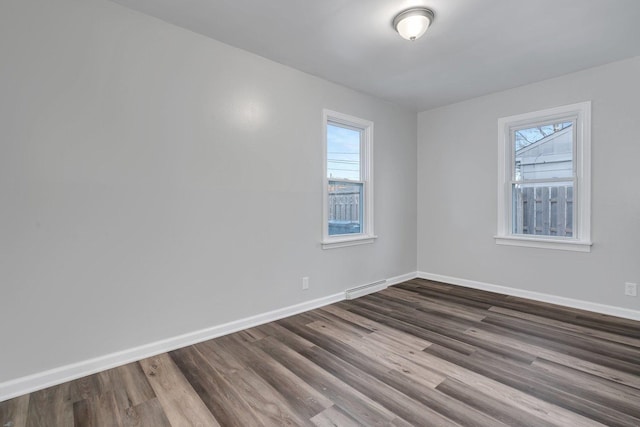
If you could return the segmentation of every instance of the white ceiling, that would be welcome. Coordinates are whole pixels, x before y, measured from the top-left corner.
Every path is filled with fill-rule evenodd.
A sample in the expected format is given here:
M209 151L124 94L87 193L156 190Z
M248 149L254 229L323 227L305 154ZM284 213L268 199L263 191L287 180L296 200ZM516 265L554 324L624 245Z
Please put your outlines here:
M640 0L233 0L112 0L121 4L201 34L323 78L419 111L557 76L640 54ZM398 12L415 5L427 6L436 13L434 23L423 38L412 43L403 39L391 28L391 21Z

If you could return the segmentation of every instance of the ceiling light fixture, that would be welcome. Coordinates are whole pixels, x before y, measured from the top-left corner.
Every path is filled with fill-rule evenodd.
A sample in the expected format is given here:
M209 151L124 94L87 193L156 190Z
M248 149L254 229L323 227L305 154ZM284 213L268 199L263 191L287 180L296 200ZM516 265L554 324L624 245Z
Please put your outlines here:
M393 20L393 27L404 39L413 41L421 37L427 30L434 18L434 13L430 9L419 7L406 10L398 14Z

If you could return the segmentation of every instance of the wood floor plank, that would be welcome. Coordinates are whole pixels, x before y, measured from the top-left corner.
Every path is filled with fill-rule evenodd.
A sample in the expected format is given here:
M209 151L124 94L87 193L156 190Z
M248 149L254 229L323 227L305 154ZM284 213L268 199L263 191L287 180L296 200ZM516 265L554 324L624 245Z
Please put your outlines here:
M560 320L577 325L587 327L636 339L640 338L640 333L637 328L637 322L630 320L594 313L572 308L566 307L520 298L510 296L506 300L493 304L498 306L518 310L526 313L533 314L543 315L552 319Z
M74 380L70 382L69 391L71 402L74 402L95 397L107 391L114 390L110 383L107 387L102 380L103 373L91 375Z
M417 350L421 350L431 344L431 342L399 330L395 329L374 321L370 319L334 305L322 307L321 311L327 312L338 318L347 320L365 327L373 332L377 336L383 336L393 340L404 346L410 346Z
M402 357L403 352L412 352L416 350L394 344L390 345L384 344L384 339L378 336L374 336L376 333L370 335L361 340L355 340L348 337L341 338L335 334L335 329L328 325L323 326L320 322L306 326L328 336L337 339L354 350L353 355L367 354L368 360L374 360L381 365L380 370L374 365L363 366L359 364L356 357L344 357L348 361L362 367L367 371L376 373L378 379L383 379L393 378L395 374L391 374L392 370L403 374L408 382L409 381L420 384L422 388L434 388L445 379L445 377L415 364ZM387 371L381 370L383 366Z
M170 352L171 357L215 418L221 425L242 427L249 425L262 425L258 418L236 389L232 386L216 368L212 366L206 357L193 346Z
M159 405L155 405L151 402L158 400L145 375L139 363L132 363L117 368L112 373L113 377L112 382L115 388L114 393L119 410L120 410L123 426L145 424L145 418L139 412L145 413L147 417L152 418L159 423L166 418L162 410L157 411ZM157 424L161 426L166 424Z
M397 334L393 335L388 333L385 331L377 331L363 338L358 342L366 343L370 343L379 347L384 350L393 351L399 350L402 351L421 351L433 344L423 340L418 340L411 338L405 340L406 334Z
M638 349L633 347L571 332L567 332L551 326L533 324L529 322L504 316L491 314L481 321L482 326L488 324L504 328L517 333L521 336L525 334L531 343L539 343L545 346L567 354L580 354L580 358L592 357L600 361L610 359L607 366L636 374L640 373L640 360L637 356ZM594 353L591 357L588 353Z
M640 426L640 405L638 405L639 400L636 394L627 393L603 384L598 387L592 387L594 382L585 380L579 376L575 376L569 381L565 378L559 375L550 373L548 370L540 369L540 365L534 365L521 370L521 373L525 373L536 380L541 382L546 386L552 387L557 390L584 399L586 405L591 405L591 402L596 402L597 405L602 405L623 414L636 418L637 422ZM573 373L573 371L566 371Z
M303 425L307 423L309 418L321 410L330 405L330 401L324 406L311 397L310 402L316 405L310 406L304 405L302 400L294 400L286 398L293 397L292 391L280 388L285 392L285 396L267 380L257 372L264 373L274 366L269 366L269 358L263 358L249 347L242 345L242 339L236 334L222 338L218 340L201 343L203 353L213 359L218 360L218 364L234 359L234 366L223 371L226 379L242 393L244 399L252 408L257 417L266 425Z
M638 411L640 411L640 390L581 371L577 369L543 359L538 359L532 363L532 369L546 373L557 383L565 385L579 385L581 394L595 393L597 395L601 395L608 396L618 404L626 405L633 408L634 417L639 417ZM596 399L599 401L600 397Z
M406 282L395 286L403 289L408 290L420 295L422 295L436 299L441 300L460 305L471 307L477 309L486 310L493 306L495 302L489 302L477 301L473 299L462 296L458 296L426 287L424 284L420 284L413 282Z
M130 363L107 371L101 374L108 376L112 391L116 391L115 395L121 407L124 408L141 404L156 397L154 392L147 379L141 367L138 363Z
M298 353L274 339L268 338L258 342L259 346L273 358L286 366L305 382L324 395L338 406L351 417L363 425L372 426L388 426L397 416L378 403L331 374Z
M498 342L489 342L470 335L465 333L469 328L464 329L463 325L458 325L450 328L439 321L434 321L432 317L426 319L422 316L409 313L394 312L385 314L375 314L373 318L379 321L389 322L389 318L393 319L397 322L393 323L394 327L398 328L402 327L398 322L400 322L412 331L415 331L415 327L421 328L424 338L431 337L431 341L465 354L470 354L477 348L482 348L500 355L512 358L526 362L531 362L536 358L532 353L505 346ZM370 315L375 312L372 310L368 310L365 315ZM363 303L354 303L359 307ZM369 302L365 306L372 306Z
M317 320L330 322L339 324L343 330L344 330L359 336L365 336L374 332L374 330L361 325L359 323L346 319L340 317L321 309L316 309L309 312L309 314L316 318Z
M293 333L275 322L271 322L257 327L256 329L258 329L266 335L277 339L291 348L296 351L300 351L313 346L314 344Z
M536 345L499 333L485 331L479 327L471 328L466 332L486 341L498 343L517 350L535 354L538 358L542 358L598 376L621 384L640 389L640 376L630 374L569 355L561 353L555 350Z
M219 426L219 424L197 394L191 385L180 371L171 358L166 353L146 359L139 362L163 409L172 427L185 427L192 426L196 427Z
M406 322L395 318L384 315L374 308L368 308L357 305L353 305L349 307L349 311L375 321L391 328L399 330L403 332L433 343L437 343L465 354L469 354L475 350L473 346L445 335Z
M343 341L346 340L362 340L365 336L358 334L354 333L351 331L333 323L323 320L317 320L306 325L310 329L320 332L324 329L332 331L335 337Z
M264 338L268 335L260 329L256 327L251 328L235 333L245 341L249 342L253 342Z
M406 286L412 286L420 288L418 289L431 290L435 290L440 293L444 295L448 294L451 291L457 287L450 284L423 279L415 278L416 279L411 279L395 286L399 287Z
M304 419L298 416L288 403L285 398L281 395L267 383L253 373L247 370L242 370L235 373L230 379L231 386L236 388L237 392L242 394L244 400L252 409L256 417L260 420L260 424L267 426L300 426L305 425Z
M17 427L25 427L27 422L27 415L30 397L28 393L27 395L20 396L0 403L0 426Z
M554 420L555 424L564 426L568 425L575 426L593 426L594 422L585 417L540 399L527 393L504 384L493 379L465 368L451 361L429 353L431 346L419 354L410 354L405 356L414 362L433 370L449 378L457 379L471 389L475 389L485 394L495 396L515 407L517 409L537 416L544 415L546 420Z
M122 412L118 405L114 390L106 393L73 403L73 419L75 427L97 427L102 426L123 427L122 420Z
M323 329L318 323L318 332L312 328L313 323L306 325L297 324L297 323L284 320L283 323L287 328L313 342L318 346L339 358L380 379L383 376L387 375L389 369L396 369L407 370L413 372L413 368L407 363L403 365L399 363L387 349L381 348L375 349L375 344L371 343L368 345L363 341L357 341L361 344L360 348L356 348L348 344L350 341L349 336L344 336L345 341L341 341L331 333L336 330L327 325ZM434 386L444 378L431 372L423 371L420 376L421 380ZM300 353L305 354L309 349ZM324 329L330 333L325 333ZM363 353L362 345L365 349Z
M573 412L606 425L637 426L640 421L617 411L599 402L585 399L580 394L572 394L552 386L537 378L527 375L526 371L515 372L514 370L503 369L503 366L488 359L481 359L471 356L461 355L445 348L436 346L432 346L424 351L441 358L445 358L460 366L501 383Z
M217 426L392 426L401 427L439 425L545 427L640 426L640 322L504 295L416 278L374 294L334 304L105 371L0 403L0 427L55 426L152 426L156 427Z
M29 402L27 418L27 427L52 427L73 425L73 409L69 391L70 387L70 383L67 383L52 387L32 393Z
M367 300L376 302L385 306L389 306L393 307L395 313L403 313L412 315L417 318L448 328L455 329L463 331L476 322L477 320L466 315L459 315L455 312L451 310L435 310L431 308L426 304L415 304L415 307L411 307L401 300L389 295L381 295L373 294L366 297Z
M493 396L493 394L486 394L470 387L466 384L452 378L448 378L441 383L436 388L440 391L485 413L509 426L526 426L549 427L554 426L554 424L529 412L523 411L511 404Z
M351 417L337 406L333 405L311 418L313 424L318 427L355 427L364 426Z
M594 337L609 341L627 345L636 348L640 348L640 339L633 338L582 326L564 322L541 316L501 307L490 307L489 312L498 313L526 320L532 323L542 324L552 326L557 328L563 330L586 336Z
M334 304L325 306L317 310L328 313L338 318L340 318L361 326L373 332L379 331L381 328L385 328L390 331L394 331L393 329L372 320L368 318L354 313L348 310L349 305Z
M302 380L292 372L265 352L260 347L248 346L246 347L232 346L229 353L226 353L227 357L240 357L258 375L263 379L287 400L292 410L298 414L301 418L309 419L328 408L333 406L333 402ZM234 336L229 338L233 340Z
M126 413L122 417L122 423L123 427L173 427L166 415L157 397L144 402L127 409Z
M335 376L405 420L416 425L423 423L435 426L449 426L456 425L456 423L430 408L420 404L403 393L378 380L374 377L349 364L338 358L331 357L330 353L320 347L314 347L304 351L303 356Z
M391 287L380 292L380 294L385 296L390 295L397 299L417 303L416 308L421 308L430 310L439 313L447 315L453 315L465 320L475 322L480 321L487 316L486 310L475 310L467 306L445 302L441 300L434 299L423 296L418 297L413 293L399 288Z

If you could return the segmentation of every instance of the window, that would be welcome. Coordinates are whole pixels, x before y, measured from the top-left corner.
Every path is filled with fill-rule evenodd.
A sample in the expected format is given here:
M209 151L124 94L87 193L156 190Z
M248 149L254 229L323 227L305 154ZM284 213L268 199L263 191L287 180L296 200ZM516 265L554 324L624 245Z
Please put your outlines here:
M571 105L499 119L499 181L498 204L498 233L496 243L501 244L590 252L590 101Z
M375 238L373 231L373 192L372 171L372 141L373 123L368 121L324 109L323 114L324 138L323 238L322 245L324 249L368 243L372 243Z

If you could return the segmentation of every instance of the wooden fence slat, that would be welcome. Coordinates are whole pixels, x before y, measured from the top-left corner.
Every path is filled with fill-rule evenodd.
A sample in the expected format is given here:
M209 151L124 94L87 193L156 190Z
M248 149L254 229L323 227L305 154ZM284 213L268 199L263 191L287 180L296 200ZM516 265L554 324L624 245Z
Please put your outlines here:
M566 211L566 236L570 237L573 236L573 189L572 185L567 187L566 206L567 206Z
M551 187L549 190L549 219L550 217L549 231L550 235L559 235L558 226L558 197L559 187Z
M525 226L524 234L535 234L534 211L535 213L535 195L534 188L530 187L526 187L524 193L526 197L525 220L524 222Z
M538 235L542 234L543 230L542 225L543 205L542 194L542 187L536 187L534 192L535 196L535 207L533 223L534 223L534 234Z
M566 236L566 207L567 209L566 200L566 188L567 187L563 186L558 188L557 204L558 208L556 218L557 216L557 234L560 236Z
M516 205L515 226L515 230L514 230L516 234L524 234L524 199L525 199L522 191L518 191L512 190L515 194L516 198Z
M564 186L549 186L527 187L515 192L517 197L515 202L516 216L514 232L518 234L558 236L569 237L573 236L573 188L571 184Z
M540 221L540 223L542 230L540 234L545 235L550 235L550 206L549 187L541 187L541 205L542 211Z

